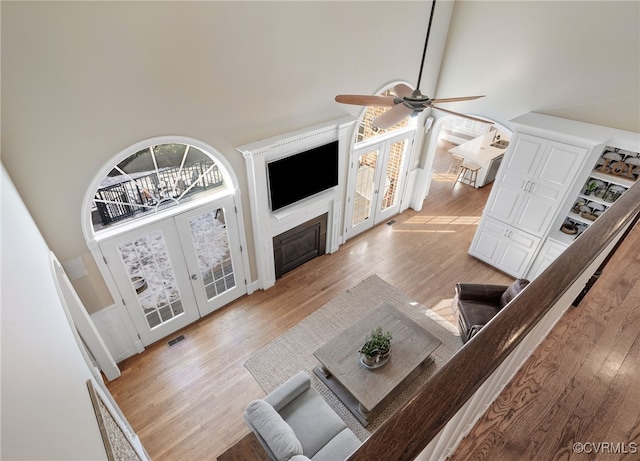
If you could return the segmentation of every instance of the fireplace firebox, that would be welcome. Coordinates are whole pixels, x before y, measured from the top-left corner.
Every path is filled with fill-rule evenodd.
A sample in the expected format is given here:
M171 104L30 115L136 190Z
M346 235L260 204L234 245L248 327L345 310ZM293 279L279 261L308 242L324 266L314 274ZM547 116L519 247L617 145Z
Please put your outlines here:
M325 254L326 246L327 218L327 213L301 224L274 237L273 240L275 271L276 279L280 278L284 274L318 256Z

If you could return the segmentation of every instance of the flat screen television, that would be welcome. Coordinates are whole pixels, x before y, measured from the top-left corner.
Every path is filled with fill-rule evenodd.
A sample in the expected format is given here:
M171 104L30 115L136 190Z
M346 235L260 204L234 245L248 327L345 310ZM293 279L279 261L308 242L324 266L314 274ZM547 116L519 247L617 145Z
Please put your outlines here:
M271 162L267 164L271 210L274 211L338 185L338 140L318 147Z

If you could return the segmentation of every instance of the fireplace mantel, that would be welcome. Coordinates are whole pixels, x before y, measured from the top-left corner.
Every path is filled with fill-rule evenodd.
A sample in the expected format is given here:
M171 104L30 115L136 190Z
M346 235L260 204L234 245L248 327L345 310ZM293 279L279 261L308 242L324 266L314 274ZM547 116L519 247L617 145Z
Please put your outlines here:
M275 275L273 237L327 212L327 231L326 252L331 253L335 252L343 241L343 206L347 176L347 165L351 143L352 128L358 119L352 117L347 117L237 147L245 159L248 181L256 262L258 274L257 287L267 289L275 283ZM274 212L270 210L267 174L267 163L337 140L339 141L339 185L333 188L297 202Z

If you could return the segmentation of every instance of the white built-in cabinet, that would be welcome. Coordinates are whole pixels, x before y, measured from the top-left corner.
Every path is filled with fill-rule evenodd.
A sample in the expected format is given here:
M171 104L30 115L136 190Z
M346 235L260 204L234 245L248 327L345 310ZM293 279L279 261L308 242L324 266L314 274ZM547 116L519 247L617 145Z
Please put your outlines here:
M486 214L522 230L541 237L553 219L563 197L587 153L588 149L563 143L550 141L540 137L519 133L512 138L509 155L503 160L501 168L485 210Z
M541 239L537 237L489 216L485 216L475 236L470 250L471 254L505 272L511 274L523 274L536 251Z
M512 120L515 130L488 199L482 218L469 250L471 255L514 277L534 278L553 262L576 237L563 234L560 229L575 206L576 198L597 173L593 170L602 164L603 152L614 149L628 149L640 144L639 134L533 113L529 113ZM619 183L621 178L610 178L607 184Z

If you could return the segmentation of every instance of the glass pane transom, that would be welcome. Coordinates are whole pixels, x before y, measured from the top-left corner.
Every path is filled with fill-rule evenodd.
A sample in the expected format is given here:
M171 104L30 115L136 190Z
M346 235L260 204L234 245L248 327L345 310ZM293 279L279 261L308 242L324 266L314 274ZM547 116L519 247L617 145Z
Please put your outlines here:
M389 107L369 106L366 111L358 126L358 130L355 142L356 144L376 137L384 135L408 126L412 123L412 117L407 117L396 124L386 129L382 130L373 125L373 120L384 113L386 111L390 109ZM397 96L392 89L384 91L381 95L384 96Z
M177 143L169 143L150 146L131 155L116 165L102 181L94 196L91 213L94 232L114 224L145 216L190 200L196 197L225 187L223 175L219 167L209 155L194 146Z

